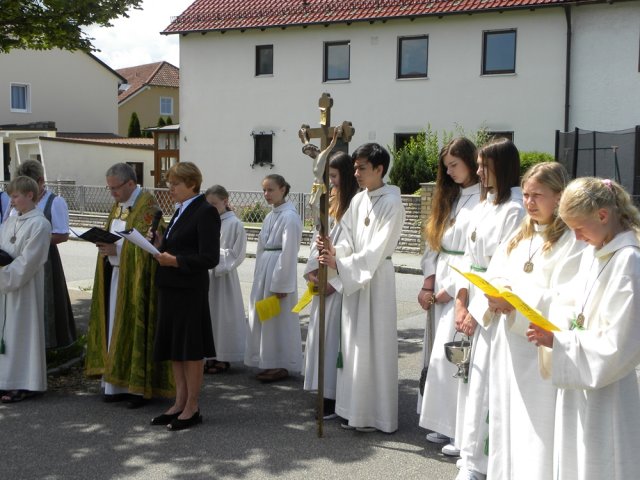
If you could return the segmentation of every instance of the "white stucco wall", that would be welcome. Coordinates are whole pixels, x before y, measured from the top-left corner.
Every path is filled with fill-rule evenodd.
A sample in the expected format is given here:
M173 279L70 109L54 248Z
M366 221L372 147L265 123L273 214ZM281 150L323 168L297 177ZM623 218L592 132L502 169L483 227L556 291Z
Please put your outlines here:
M640 2L634 1L572 8L573 23L573 33L570 126L590 130L608 131L632 128L640 124L640 74L639 70L640 52Z
M43 161L46 171L47 181L71 180L78 185L84 185L101 186L105 185L105 174L108 168L117 162L143 162L144 173L143 186L148 187L153 187L153 178L150 173L154 166L153 149L130 148L117 146L100 145L41 139Z
M351 120L356 130L352 148L369 141L392 146L395 133L421 131L429 124L437 131L454 130L457 123L469 131L484 126L493 131L514 131L516 143L520 149L554 152L554 130L562 129L564 119L565 21L562 9L553 9L431 18L345 25L338 25L239 32L192 34L180 37L181 69L181 161L194 161L202 167L205 184L220 183L231 189L259 190L262 177L270 173L280 173L291 182L294 191L307 191L311 180L310 159L302 155L297 131L303 122L317 127L319 116L317 103L322 92L329 92L334 100L332 124ZM481 76L482 31L517 28L516 75ZM397 38L403 36L429 34L429 79L396 80ZM351 80L346 82L322 83L323 41L351 41ZM249 166L253 160L252 130L273 130L274 168ZM255 77L255 45L274 44L274 76Z
M25 124L35 122L54 121L59 132L117 133L118 123L117 100L118 77L89 55L78 51L72 52L57 50L46 51L20 50L16 49L7 54L0 54L0 124ZM31 111L28 113L10 112L10 83L29 84Z

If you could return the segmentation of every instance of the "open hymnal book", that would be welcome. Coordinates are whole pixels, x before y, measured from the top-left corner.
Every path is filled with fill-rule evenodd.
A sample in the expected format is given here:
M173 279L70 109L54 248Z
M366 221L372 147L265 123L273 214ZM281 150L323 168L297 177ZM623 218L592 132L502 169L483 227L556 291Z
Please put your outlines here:
M539 327L549 331L559 331L560 329L543 316L538 310L525 303L520 297L510 290L495 286L480 276L471 272L463 272L450 265L449 266L455 271L464 277L483 292L492 297L502 298L510 304L528 320Z
M122 238L121 236L114 234L110 232L97 227L93 227L81 234L77 233L77 232L70 228L69 230L77 237L90 242L95 243L100 243L111 244L116 242Z

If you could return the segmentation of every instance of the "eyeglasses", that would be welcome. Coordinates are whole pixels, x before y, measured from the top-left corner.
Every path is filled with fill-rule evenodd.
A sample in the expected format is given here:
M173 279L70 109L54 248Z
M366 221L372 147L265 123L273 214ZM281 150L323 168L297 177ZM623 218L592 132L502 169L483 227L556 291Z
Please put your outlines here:
M128 181L126 181L121 184L117 186L107 186L105 187L107 191L113 192L118 190L128 183Z

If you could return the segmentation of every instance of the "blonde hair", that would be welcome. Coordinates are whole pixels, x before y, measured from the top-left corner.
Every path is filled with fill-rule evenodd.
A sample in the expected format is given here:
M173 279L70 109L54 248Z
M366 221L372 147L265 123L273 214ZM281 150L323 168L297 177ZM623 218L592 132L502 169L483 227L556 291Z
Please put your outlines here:
M561 194L567 186L569 180L569 176L564 166L556 162L542 162L534 165L526 171L522 179L521 184L523 188L527 181L532 180L551 189L555 194ZM548 252L568 228L556 210L554 213L552 222L543 232L543 236L544 242L542 248L542 252ZM507 253L510 253L522 240L533 237L535 230L535 222L528 214L522 222L518 232L510 241L507 248Z
M619 222L624 230L633 230L640 234L640 212L632 203L630 195L616 182L612 180L593 177L582 177L574 180L568 185L560 200L559 215L565 219L573 219L591 216L600 209L607 209L618 217Z
M30 177L23 175L14 178L8 185L7 189L7 193L10 195L15 192L17 192L25 195L29 192L33 194L32 199L34 203L37 203L39 192L39 187L36 181Z
M199 193L202 181L202 174L198 167L193 162L180 162L173 165L166 173L166 180L169 181L176 180L184 183L187 187L192 188L194 193Z

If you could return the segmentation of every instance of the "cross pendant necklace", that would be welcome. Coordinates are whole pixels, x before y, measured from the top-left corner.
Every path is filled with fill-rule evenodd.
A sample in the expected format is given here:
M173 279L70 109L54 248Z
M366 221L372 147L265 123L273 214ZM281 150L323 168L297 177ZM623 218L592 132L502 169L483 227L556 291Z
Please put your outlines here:
M18 220L16 221L13 234L10 238L10 243L14 245L17 239L17 234L24 225L25 224L27 219L22 219L19 228L18 225Z
M367 226L371 225L370 224L370 214L372 213L373 209L377 203L384 194L382 194L376 198L374 202L372 202L371 207L368 211L364 221L364 225Z
M597 275L594 281L589 289L584 301L582 305L581 312L577 316L574 322L572 322L571 329L577 328L578 330L583 329L584 324L586 317L584 314L584 310L593 289L598 279L617 252L616 250L606 262ZM590 272L596 259L594 258L591 265Z

